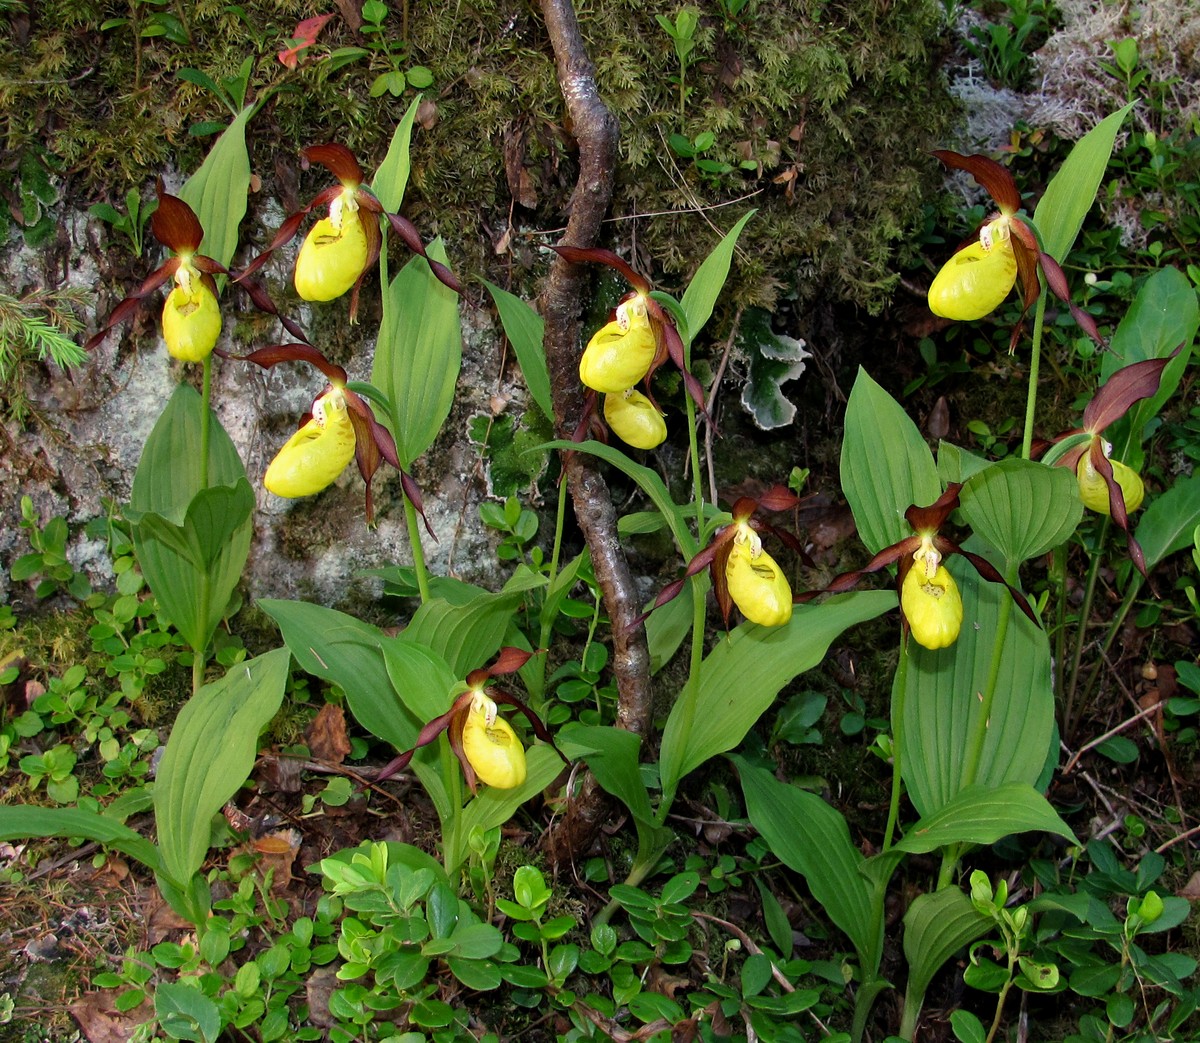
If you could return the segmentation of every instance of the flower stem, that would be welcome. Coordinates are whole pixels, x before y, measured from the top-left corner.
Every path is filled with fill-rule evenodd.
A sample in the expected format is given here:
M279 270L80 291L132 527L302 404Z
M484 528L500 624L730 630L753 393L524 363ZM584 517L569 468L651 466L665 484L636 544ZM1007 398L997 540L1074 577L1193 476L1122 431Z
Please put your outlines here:
M894 682L892 706L893 756L891 791L888 816L884 834L882 850L886 853L892 845L893 835L898 821L902 776L902 767L903 723L906 700L906 681L909 661L907 636L902 634L899 653L899 660Z
M406 521L410 544L412 550L414 570L419 593L422 604L426 603L430 598L428 571L426 565L416 509L406 494L403 498Z
M212 354L204 358L202 365L202 379L200 427L199 491L209 488L210 474L211 404L212 376ZM193 649L192 682L193 695L203 686L206 662L207 647ZM204 618L208 617L211 594L211 576L207 569L200 573L199 603Z
M702 547L704 536L704 501L703 478L701 472L695 401L689 395L684 394L689 438L689 456L693 482L693 495L696 514L696 527L697 545ZM689 682L698 684L703 655L706 607L701 577L697 575L692 578L693 608L693 618L689 672ZM685 365L690 366L690 344L685 347Z
M998 683L998 679L1012 608L1012 599L1006 595L1000 599L999 613L988 676L979 712L967 750L961 784L964 788L973 785L976 781L986 740L991 713Z
M1034 418L1036 407L1041 345L1047 299L1047 289L1043 287L1037 301L1032 334L1032 344L1028 382L1026 410L1022 446L1022 459L1030 460L1034 425Z

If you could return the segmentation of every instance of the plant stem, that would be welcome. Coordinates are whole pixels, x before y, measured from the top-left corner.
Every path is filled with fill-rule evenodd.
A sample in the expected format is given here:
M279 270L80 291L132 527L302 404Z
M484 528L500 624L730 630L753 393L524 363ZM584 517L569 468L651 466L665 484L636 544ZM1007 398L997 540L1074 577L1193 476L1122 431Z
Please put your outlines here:
M696 511L696 528L697 546L702 546L704 538L704 495L697 429L696 406L690 395L685 395L685 403L689 436L689 457L692 474L694 503ZM692 577L693 617L689 671L689 683L699 684L699 673L703 659L706 609L705 594L699 575ZM684 349L685 366L690 366L690 342Z
M424 554L416 508L405 494L403 498L407 529L413 557L414 570L422 604L426 603L430 597L428 574Z
M1118 635L1143 583L1143 576L1135 570L1132 574L1130 584L1122 603L1111 621L1096 661L1083 688L1083 698L1085 703L1090 702L1098 677L1099 672L1112 645Z
M202 397L200 421L200 444L199 489L204 490L209 487L210 475L211 405L212 375L212 354L204 358L202 365ZM192 680L193 695L203 686L206 662L207 647L193 649ZM202 612L206 620L210 609L211 587L211 575L207 569L200 573L199 599Z
M1047 289L1043 286L1037 302L1032 333L1032 346L1028 381L1026 410L1022 446L1022 459L1030 460L1036 406L1041 344L1047 299Z
M1063 667L1066 651L1066 613L1067 601L1066 578L1066 543L1054 547L1050 579L1050 586L1056 593L1056 617L1054 633L1054 650L1053 661L1056 666L1054 679L1056 696L1060 703L1066 686Z
M893 836L898 820L901 790L902 770L903 723L906 700L906 682L909 660L906 636L902 634L899 653L899 661L894 682L892 707L893 755L891 791L888 816L884 834L882 849L885 853L892 846Z
M1012 610L1012 600L1006 593L1001 599L994 643L986 686L982 696L980 711L968 745L962 780L963 788L975 784L986 740L989 721L998 683L998 677L1003 657L1003 651Z

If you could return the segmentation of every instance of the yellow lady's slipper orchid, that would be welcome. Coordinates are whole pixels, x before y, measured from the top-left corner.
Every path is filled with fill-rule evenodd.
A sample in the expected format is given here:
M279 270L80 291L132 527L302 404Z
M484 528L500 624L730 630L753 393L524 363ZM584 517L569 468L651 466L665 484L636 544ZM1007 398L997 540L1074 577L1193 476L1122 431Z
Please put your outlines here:
M1018 269L1011 239L1008 218L1001 217L987 225L981 230L979 239L956 253L939 271L928 291L929 308L934 314L956 321L970 321L986 316L1003 302L1015 285Z
M729 596L748 620L766 626L779 626L788 622L792 616L793 602L792 592L788 581L777 563L762 547L761 538L748 525L742 524L735 535L725 567L725 575Z
M580 379L584 385L601 393L612 394L627 391L645 377L657 354L657 338L649 317L645 299L638 294L617 307L615 319L604 326L591 338L580 360Z
M629 389L623 392L606 394L603 408L605 420L613 432L629 445L639 449L648 450L660 445L667 437L667 429L661 413L646 395L634 389Z
M933 650L947 647L955 642L959 634L963 617L963 605L961 595L953 578L944 565L937 565L930 576L927 572L925 564L919 561L909 571L904 580L901 593L901 607L915 640L924 647Z
M524 749L509 723L497 713L495 703L480 691L473 694L469 712L463 725L462 738L463 752L478 778L486 784L501 789L512 789L522 784L526 777L526 759Z
M352 191L345 190L330 204L330 216L319 220L308 233L303 243L295 265L294 280L297 292L302 299L310 301L331 301L347 292L358 280L367 264L369 248L363 226L358 214L359 206Z
M1089 453L1084 453L1079 459L1076 469L1081 499L1085 507L1100 514L1109 515L1111 511L1108 485L1091 460ZM1109 460L1115 481L1121 490L1126 511L1131 512L1137 510L1144 500L1144 484L1137 472L1120 461ZM1103 446L1106 458L1111 451L1111 444L1106 442Z
M312 418L299 429L281 449L269 466L263 478L264 487L277 496L292 498L312 495L328 487L341 473L354 457L356 445L355 431L350 419L344 395L340 389L335 388L319 398L313 405Z
M221 318L217 300L199 272L184 260L174 274L176 285L167 297L162 314L162 331L169 355L186 362L201 362L211 354L221 331Z

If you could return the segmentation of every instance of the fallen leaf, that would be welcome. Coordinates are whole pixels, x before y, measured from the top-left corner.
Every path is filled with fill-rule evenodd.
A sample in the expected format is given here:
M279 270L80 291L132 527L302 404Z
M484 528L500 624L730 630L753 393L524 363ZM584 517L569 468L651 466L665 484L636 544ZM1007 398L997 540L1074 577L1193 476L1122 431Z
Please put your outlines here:
M287 49L279 52L277 56L280 62L290 69L295 69L298 64L300 53L314 44L325 25L334 15L332 13L306 19L298 23L293 34L293 45Z
M125 1043L134 1035L134 1030L146 1020L148 1011L139 1011L139 1007L125 1013L116 1011L113 1004L116 994L113 990L102 990L84 994L69 1008L89 1043Z
M347 735L344 710L340 707L327 702L321 709L307 730L306 735L307 743L314 759L333 764L340 764L350 752L351 745Z

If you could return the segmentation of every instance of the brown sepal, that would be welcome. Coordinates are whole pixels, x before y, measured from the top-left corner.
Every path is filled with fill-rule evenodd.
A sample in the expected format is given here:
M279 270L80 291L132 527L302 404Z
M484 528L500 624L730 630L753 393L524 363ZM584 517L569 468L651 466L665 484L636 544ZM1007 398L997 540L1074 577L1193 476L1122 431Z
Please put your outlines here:
M939 530L959 504L959 493L962 487L962 483L949 483L939 498L932 504L925 506L912 505L905 511L905 519L916 532Z
M603 248L582 248L564 245L548 247L565 260L575 264L596 263L605 265L620 273L640 294L647 294L651 289L650 283L623 259L611 251Z
M392 230L396 232L408 248L426 260L436 278L453 291L461 295L463 291L460 281L447 266L428 256L425 245L413 224L401 215L385 212L386 217ZM367 196L366 192L361 192L359 196Z
M1125 415L1134 404L1157 393L1160 386L1162 374L1179 349L1164 358L1149 359L1126 366L1114 372L1085 408L1083 416L1083 429L1097 434Z
M725 540L718 545L714 544L715 551L710 569L710 573L715 596L725 627L729 629L730 619L734 605L728 589L727 570L728 561L733 549L732 540Z
M151 218L151 231L158 241L176 253L193 254L200 248L204 233L201 224L190 206L182 198L163 192L161 178L158 182L159 203Z
M1102 438L1095 438L1090 447L1090 462L1105 483L1108 489L1110 513L1113 521L1126 535L1128 553L1134 565L1144 577L1148 578L1144 553L1130 530L1128 514L1124 500L1123 492L1114 475L1110 460L1105 456Z
M84 343L84 350L91 351L101 343L112 329L132 316L144 299L173 277L181 263L179 257L172 257L147 277L135 292L122 300L108 316L103 326L90 338Z
M245 355L229 355L225 357L243 361L247 361L266 369L285 362L304 362L317 367L334 386L344 388L349 376L341 366L331 363L318 349L307 343L283 343L260 348Z
M339 143L330 143L322 145L310 146L301 151L302 166L306 167L314 161L330 171L344 187L357 188L363 181L363 172L356 159L349 149Z
M934 150L932 154L947 167L964 170L992 197L1003 213L1010 216L1018 211L1021 205L1020 192L1010 171L999 163L981 154L964 155L948 150Z
M1038 256L1038 261L1050 290L1062 301L1067 304L1070 312L1080 326L1099 347L1106 348L1094 318L1071 300L1068 283L1064 272L1056 260L1047 253L1041 252Z

